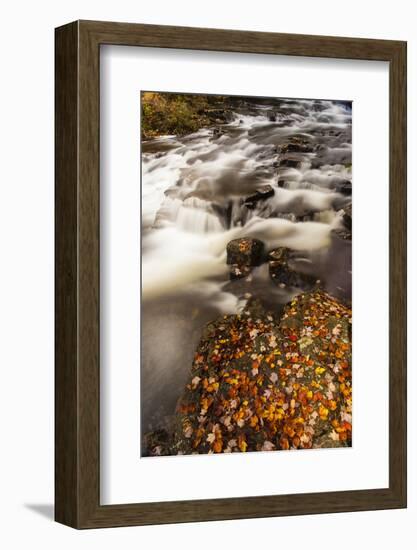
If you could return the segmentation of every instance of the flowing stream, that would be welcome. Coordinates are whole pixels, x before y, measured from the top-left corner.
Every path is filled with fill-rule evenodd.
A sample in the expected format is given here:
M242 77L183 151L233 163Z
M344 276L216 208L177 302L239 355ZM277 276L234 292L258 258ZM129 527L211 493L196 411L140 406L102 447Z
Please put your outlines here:
M277 100L269 100L269 105L251 103L235 113L231 123L203 129L185 137L170 136L144 141L142 148L142 433L161 427L174 412L175 405L187 381L193 355L205 324L223 314L238 313L250 294L259 297L270 307L277 309L290 300L297 290L279 287L270 280L267 263L255 268L247 279L230 281L226 257L226 245L230 240L241 237L255 237L263 241L268 251L283 245L295 251L293 265L298 271L315 276L332 295L349 300L351 293L351 241L339 238L333 230L342 227L343 207L351 202L351 106L343 102L308 100ZM287 155L287 161L283 163L282 146L296 139L308 146ZM249 206L246 199L269 184L274 194Z

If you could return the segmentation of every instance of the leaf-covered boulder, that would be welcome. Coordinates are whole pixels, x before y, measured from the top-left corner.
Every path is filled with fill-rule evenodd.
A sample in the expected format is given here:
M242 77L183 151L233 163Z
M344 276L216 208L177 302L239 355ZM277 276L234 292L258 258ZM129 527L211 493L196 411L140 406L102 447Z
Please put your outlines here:
M245 238L234 239L227 244L227 262L230 266L230 279L236 279L245 277L250 274L253 266L256 266L262 263L264 255L264 245L262 241L254 238L245 237Z
M351 309L321 290L299 295L285 307L282 317L278 319L258 302L251 302L242 314L226 316L207 325L195 355L188 383L177 407L176 423L171 443L163 449L163 454L178 454L264 451L351 445L351 428Z
M264 248L264 244L258 239L247 237L235 239L227 243L227 264L236 264L240 266L255 266L260 264L263 258Z

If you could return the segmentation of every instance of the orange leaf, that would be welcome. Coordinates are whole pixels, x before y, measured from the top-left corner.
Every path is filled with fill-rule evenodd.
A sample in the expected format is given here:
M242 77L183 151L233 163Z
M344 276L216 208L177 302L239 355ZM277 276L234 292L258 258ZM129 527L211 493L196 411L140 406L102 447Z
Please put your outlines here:
M213 445L213 449L215 453L219 453L223 450L222 449L223 444L221 439L217 439Z

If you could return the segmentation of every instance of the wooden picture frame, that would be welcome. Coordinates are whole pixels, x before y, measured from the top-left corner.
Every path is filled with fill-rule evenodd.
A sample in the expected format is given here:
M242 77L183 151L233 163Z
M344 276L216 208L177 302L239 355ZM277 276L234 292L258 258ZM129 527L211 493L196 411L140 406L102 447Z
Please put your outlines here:
M56 322L55 480L56 486L55 521L77 528L92 528L277 516L401 508L406 506L406 48L406 42L284 34L86 21L77 21L56 29ZM100 505L99 489L100 485L99 450L100 441L99 268L99 64L100 46L106 44L314 57L385 61L389 63L390 100L389 245L389 488L319 493L116 505Z

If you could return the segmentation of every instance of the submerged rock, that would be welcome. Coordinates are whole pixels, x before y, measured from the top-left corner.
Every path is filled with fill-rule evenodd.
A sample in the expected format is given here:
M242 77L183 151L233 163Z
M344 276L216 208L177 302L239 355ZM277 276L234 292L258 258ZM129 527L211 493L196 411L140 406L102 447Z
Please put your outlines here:
M264 451L351 445L351 342L350 337L351 309L321 290L298 296L286 306L280 321L256 300L250 301L241 315L225 316L206 326L195 355L188 383L178 404L174 433L168 448L163 449L160 436L155 454L227 453L231 452Z

